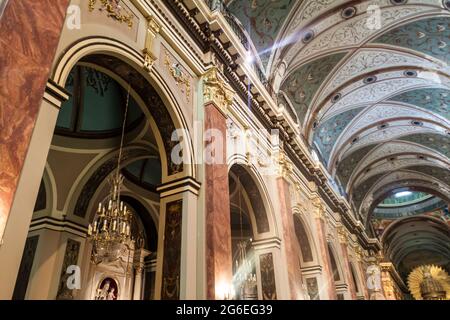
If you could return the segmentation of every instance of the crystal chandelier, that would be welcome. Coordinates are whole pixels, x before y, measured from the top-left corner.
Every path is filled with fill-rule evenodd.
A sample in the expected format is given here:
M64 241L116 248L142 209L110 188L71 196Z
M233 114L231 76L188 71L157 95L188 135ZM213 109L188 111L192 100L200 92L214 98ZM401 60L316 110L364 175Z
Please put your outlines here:
M245 300L253 300L257 299L257 282L256 275L253 271L253 265L252 260L247 255L247 246L252 243L252 239L244 240L243 234L242 217L243 217L241 199L241 186L239 176L238 179L238 193L240 221L240 231L241 239L237 245L238 249L237 256L237 260L235 261L236 267L236 273L234 277L234 280L237 286L236 291L239 292L240 299Z
M128 109L130 92L130 85L128 90L124 117L118 158L117 169L114 175L110 180L111 189L109 195L104 202L100 202L93 223L88 225L88 237L93 243L93 259L95 263L116 261L120 253L123 248L129 248L133 241L131 238L131 229L132 213L120 199L121 188L124 178L120 173L120 167L125 129Z

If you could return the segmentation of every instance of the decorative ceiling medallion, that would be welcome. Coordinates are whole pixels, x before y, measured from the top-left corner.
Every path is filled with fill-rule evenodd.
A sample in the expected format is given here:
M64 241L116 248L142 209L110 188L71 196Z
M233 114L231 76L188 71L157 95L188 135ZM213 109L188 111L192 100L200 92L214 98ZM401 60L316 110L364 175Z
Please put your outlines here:
M405 4L409 1L407 0L390 0L390 2L394 5L400 5Z
M126 23L130 29L132 28L134 15L130 12L126 11L120 4L121 0L99 0L100 4L98 10L102 12L106 11L108 17L110 17L117 21L121 23ZM94 11L97 0L89 0L88 8L90 13Z
M442 3L444 8L448 10L450 10L450 0L443 0Z
M417 72L413 70L407 70L403 72L404 76L409 77L417 77Z
M341 99L342 95L339 93L338 93L334 95L331 100L332 103L335 103Z
M380 130L382 130L388 127L388 123L384 123L378 126L379 131Z
M348 7L342 10L341 14L342 18L347 19L351 18L355 15L357 11L355 7L351 6L352 7Z
M366 77L363 81L365 84L369 84L373 83L377 81L377 77L375 76L370 76Z
M314 32L311 30L307 30L302 39L303 44L304 43L308 43L312 41L314 37Z

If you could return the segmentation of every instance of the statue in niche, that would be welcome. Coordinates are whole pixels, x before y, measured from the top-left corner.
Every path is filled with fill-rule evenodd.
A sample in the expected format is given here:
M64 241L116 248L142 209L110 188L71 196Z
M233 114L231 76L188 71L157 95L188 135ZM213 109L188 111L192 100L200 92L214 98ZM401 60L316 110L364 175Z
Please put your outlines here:
M116 281L110 278L106 278L101 281L101 282L96 292L95 299L96 300L117 300L118 293Z

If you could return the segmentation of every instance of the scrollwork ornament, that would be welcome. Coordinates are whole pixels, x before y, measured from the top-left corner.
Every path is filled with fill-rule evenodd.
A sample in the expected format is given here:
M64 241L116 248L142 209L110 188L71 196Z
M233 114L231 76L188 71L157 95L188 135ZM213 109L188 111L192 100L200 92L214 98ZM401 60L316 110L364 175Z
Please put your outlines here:
M120 0L99 0L100 4L98 11L106 11L108 16L121 23L126 23L130 29L133 25L134 16L132 13L125 10L120 6ZM95 5L97 4L97 0L89 0L88 6L89 12L93 12L95 9Z

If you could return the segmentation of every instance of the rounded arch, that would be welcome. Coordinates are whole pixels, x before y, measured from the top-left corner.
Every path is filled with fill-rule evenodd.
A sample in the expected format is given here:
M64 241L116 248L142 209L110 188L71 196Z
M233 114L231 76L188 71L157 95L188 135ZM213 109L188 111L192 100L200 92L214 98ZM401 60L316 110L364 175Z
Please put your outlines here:
M91 214L93 214L95 209L93 204L93 200L107 183L107 177L111 175L117 167L118 150L116 149L104 155L99 159L95 159L95 163L88 168L70 193L70 197L67 204L65 206L67 215L76 219L85 222L89 219ZM123 148L121 168L138 159L146 157L151 151L147 146L135 145L129 145Z
M302 261L302 266L306 264L312 264L310 263L318 264L318 257L314 239L312 235L310 227L300 212L298 207L293 207L293 211L294 225L295 233L300 246Z
M119 41L102 37L88 37L80 40L67 48L59 59L52 73L51 78L59 86L64 87L70 72L75 65L81 61L89 63L108 69L117 76L116 80L122 85L126 84L128 79L134 92L134 98L140 96L153 118L159 123L165 124L158 127L153 120L152 130L157 138L159 150L165 150L161 154L161 160L163 164L163 183L185 176L191 176L196 178L196 174L194 150L189 132L190 125L185 118L181 107L161 75L154 68L151 73L143 70L144 58L140 52ZM181 143L183 152L183 163L179 164L168 161L173 149L179 143ZM182 137L179 137L179 130L182 130ZM157 104L159 108L153 107Z
M254 165L248 165L248 162L244 159L240 159L238 156L228 163L229 173L233 173L240 178L240 182L247 194L250 203L252 207L253 215L250 220L256 225L255 239L259 239L269 236L279 236L278 228L277 228L274 215L274 211L270 199L269 194L263 179L257 170Z
M381 237L381 242L383 246L384 257L392 262L401 275L405 278L410 271L419 264L436 264L448 268L450 264L450 227L443 221L435 217L419 215L400 219L390 224L386 229Z
M336 254L337 251L332 242L327 242L327 247L330 259L330 264L331 270L335 284L343 283L345 282L345 278L342 267L342 263L339 258L339 255Z

